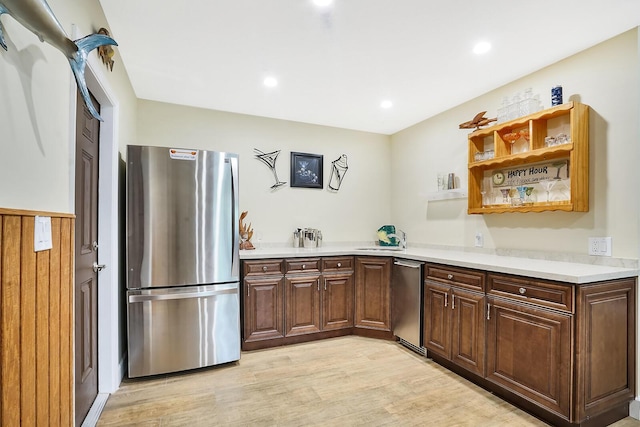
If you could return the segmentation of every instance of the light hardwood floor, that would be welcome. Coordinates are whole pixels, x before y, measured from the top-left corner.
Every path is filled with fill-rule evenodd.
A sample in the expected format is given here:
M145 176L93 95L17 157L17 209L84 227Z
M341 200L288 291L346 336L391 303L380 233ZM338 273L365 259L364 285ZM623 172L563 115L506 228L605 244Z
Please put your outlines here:
M315 426L481 426L546 426L546 424L433 362L410 351L396 343L353 336L349 336L296 345L242 353L240 362L217 367L141 380L125 380L118 391L110 397L97 426ZM629 418L616 422L615 427L640 427L640 421Z

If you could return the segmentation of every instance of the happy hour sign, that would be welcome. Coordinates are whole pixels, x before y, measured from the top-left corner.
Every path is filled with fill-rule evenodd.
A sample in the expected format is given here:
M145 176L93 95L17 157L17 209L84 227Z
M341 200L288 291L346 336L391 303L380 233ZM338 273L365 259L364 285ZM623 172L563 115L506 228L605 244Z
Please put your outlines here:
M559 160L557 161L540 163L517 167L493 172L493 181L494 187L509 187L536 183L542 181L553 179L564 179L569 178L569 160ZM504 180L500 183L501 179L495 179L498 174L504 175Z

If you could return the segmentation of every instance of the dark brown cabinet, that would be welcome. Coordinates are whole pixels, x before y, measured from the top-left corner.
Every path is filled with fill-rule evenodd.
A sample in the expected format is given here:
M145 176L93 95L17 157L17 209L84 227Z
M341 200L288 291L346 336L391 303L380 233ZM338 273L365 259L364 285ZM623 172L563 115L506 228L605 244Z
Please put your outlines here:
M485 340L484 273L435 265L427 265L425 269L424 328L424 338L425 346L431 354L436 354L470 371L482 376L484 372L485 363Z
M243 342L270 340L284 337L284 324L283 320L284 308L284 277L282 269L282 260L266 260L268 261L244 262L243 301Z
M555 312L541 308L489 297L488 329L487 340L487 379L523 396L539 405L568 418L570 414L571 372L571 331L572 315L564 313Z
M608 425L628 414L628 405L635 395L635 279L624 279L588 284L576 285L507 275L489 274L487 294L488 313L487 348L487 380L494 384L543 410L542 417L555 424L566 423L573 425Z
M286 304L285 313L286 311L285 335L290 336L320 332L321 328L320 319L321 310L320 303L320 274L309 275L290 277L286 277L286 292L285 296Z
M353 272L348 273L334 274L323 274L322 311L322 330L333 330L346 328L350 328L354 326L354 285Z
M248 350L314 339L314 334L321 338L349 333L354 323L354 257L328 257L326 258L301 258L281 260L258 260L244 261L243 349Z
M356 297L355 326L359 328L366 328L387 331L391 331L390 291L392 258L366 257L356 257Z

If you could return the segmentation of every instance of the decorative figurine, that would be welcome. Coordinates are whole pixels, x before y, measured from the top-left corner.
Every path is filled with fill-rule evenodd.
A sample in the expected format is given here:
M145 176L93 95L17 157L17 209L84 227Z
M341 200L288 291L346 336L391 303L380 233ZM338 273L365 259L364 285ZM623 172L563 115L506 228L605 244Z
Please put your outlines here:
M0 0L0 15L7 14L11 16L17 21L36 35L42 42L46 41L54 47L64 53L69 62L79 89L86 105L93 117L102 121L90 98L84 75L88 53L99 46L110 45L118 45L111 37L103 34L92 34L80 39L73 41L68 38L63 28L53 13L46 0ZM8 49L4 38L4 28L0 21L0 45L6 50Z
M471 120L463 123L459 125L459 129L471 129L475 128L476 130L483 126L487 125L492 122L497 121L497 118L488 119L484 117L487 111L484 111L479 113Z
M248 215L248 211L243 211L240 216L239 223L240 240L241 240L239 249L244 250L251 250L255 249L255 248L250 241L253 235L253 231L251 228L251 222L247 227L243 222L247 215Z
M113 48L109 45L104 45L99 47L98 48L98 53L102 60L103 64L105 64L112 72L114 63L113 58L115 52ZM103 27L99 29L98 34L102 34L107 36L111 36L110 35L107 29Z

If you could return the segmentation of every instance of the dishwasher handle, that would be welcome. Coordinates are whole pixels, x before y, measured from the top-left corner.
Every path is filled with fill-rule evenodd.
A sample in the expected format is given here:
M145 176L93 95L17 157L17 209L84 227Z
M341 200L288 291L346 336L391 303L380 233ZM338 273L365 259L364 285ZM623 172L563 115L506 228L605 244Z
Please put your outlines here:
M394 260L394 265L411 268L419 269L422 265L422 263L402 260L395 259L397 260Z

